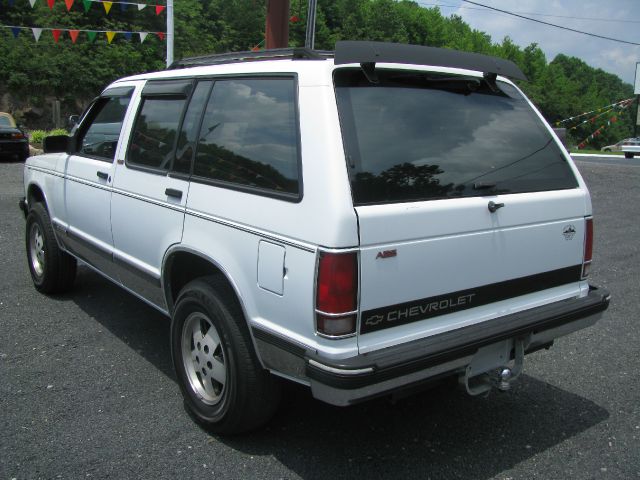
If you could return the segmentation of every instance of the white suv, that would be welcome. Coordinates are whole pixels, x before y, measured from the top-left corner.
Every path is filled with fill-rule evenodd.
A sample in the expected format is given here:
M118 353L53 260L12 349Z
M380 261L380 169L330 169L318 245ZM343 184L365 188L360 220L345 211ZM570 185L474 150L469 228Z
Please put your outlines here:
M48 294L71 288L77 259L172 318L171 339L173 362L187 406L198 421L221 433L246 431L267 421L277 406L280 376L309 386L314 397L335 405L345 405L448 376L458 376L464 389L475 395L495 386L505 390L520 372L525 354L551 345L557 337L593 324L609 304L609 292L590 286L586 279L591 259L593 232L589 193L573 162L540 114L508 78L525 78L512 62L480 55L423 47L366 42L338 42L335 53L293 49L184 59L168 70L114 81L89 107L72 137L49 137L45 143L47 154L28 159L25 169L26 244L30 271L37 289Z

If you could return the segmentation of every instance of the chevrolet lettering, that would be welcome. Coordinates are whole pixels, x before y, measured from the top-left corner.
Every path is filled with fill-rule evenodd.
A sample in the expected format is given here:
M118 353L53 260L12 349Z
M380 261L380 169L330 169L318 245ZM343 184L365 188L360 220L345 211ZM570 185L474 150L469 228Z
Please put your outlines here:
M246 432L266 424L277 409L284 380L305 385L316 399L343 407L451 376L472 396L508 387L517 379L527 354L550 346L559 338L595 324L609 305L609 292L590 283L594 224L589 191L572 160L542 115L513 81L526 82L525 74L511 61L472 53L412 45L343 41L332 52L301 49L231 53L181 59L166 70L127 77L109 84L87 108L72 136L46 137L43 154L25 160L23 210L27 263L35 288L48 295L66 292L88 275L75 276L78 263L171 318L169 343L176 382L195 421L220 434Z

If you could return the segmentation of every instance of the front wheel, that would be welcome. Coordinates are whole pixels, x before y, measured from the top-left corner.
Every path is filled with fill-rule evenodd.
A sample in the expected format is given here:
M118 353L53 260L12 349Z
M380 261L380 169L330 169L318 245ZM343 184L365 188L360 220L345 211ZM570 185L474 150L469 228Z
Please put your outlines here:
M55 237L49 215L45 207L40 203L35 203L29 211L26 221L26 250L29 268L34 285L38 291L48 294L67 292L73 285L76 274L77 263L75 259L59 247Z
M630 159L634 157L634 153L630 152L626 152L624 153L625 157L625 158Z
M261 367L255 353L244 317L234 294L222 278L206 277L191 282L183 288L177 300L171 328L171 344L174 367L189 412L198 422L212 431L225 434L241 433L261 426L271 418L278 404L280 393L278 381Z

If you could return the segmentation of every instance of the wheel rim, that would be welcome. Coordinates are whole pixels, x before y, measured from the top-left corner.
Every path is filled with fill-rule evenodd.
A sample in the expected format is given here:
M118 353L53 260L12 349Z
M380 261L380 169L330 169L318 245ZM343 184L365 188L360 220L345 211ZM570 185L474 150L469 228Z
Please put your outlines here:
M192 391L205 403L211 405L217 404L221 399L225 391L227 373L226 362L226 356L217 329L206 315L200 312L196 312L189 315L184 324L182 332L182 361Z
M40 227L37 223L33 223L30 229L29 239L30 257L32 267L34 272L37 277L42 277L44 272L45 264L44 239L42 231Z

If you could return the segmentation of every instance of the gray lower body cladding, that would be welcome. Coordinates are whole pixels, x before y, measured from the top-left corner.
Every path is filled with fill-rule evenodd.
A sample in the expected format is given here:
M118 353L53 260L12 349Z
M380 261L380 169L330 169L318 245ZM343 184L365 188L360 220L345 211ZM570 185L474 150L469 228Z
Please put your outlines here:
M570 299L531 309L400 345L337 361L327 360L316 353L259 329L253 329L257 344L266 367L310 385L314 396L333 405L347 405L435 378L454 373L467 366L479 348L504 340L528 337L527 354L549 344L556 338L594 324L608 307L610 298L609 292L601 288L591 287L588 295L582 298Z

